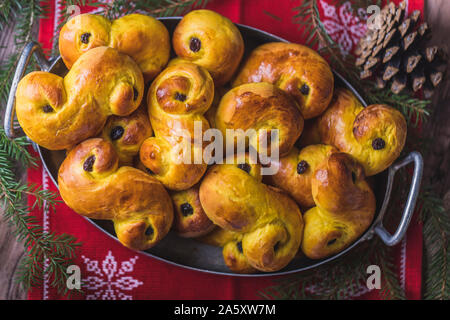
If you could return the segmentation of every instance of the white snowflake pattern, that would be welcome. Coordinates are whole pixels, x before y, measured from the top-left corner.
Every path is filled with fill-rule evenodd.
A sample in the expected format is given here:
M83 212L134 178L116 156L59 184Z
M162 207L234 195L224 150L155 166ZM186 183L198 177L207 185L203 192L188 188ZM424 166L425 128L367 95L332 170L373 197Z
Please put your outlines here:
M329 4L323 0L319 0L322 7L324 16L322 17L323 25L330 36L335 42L339 43L343 54L347 54L352 51L353 46L357 44L360 38L365 34L367 26L365 22L366 14L363 9L359 9L356 17L352 13L353 9L352 9L350 1L346 2L338 8ZM363 16L363 19L358 18Z
M125 274L132 272L138 256L131 258L127 261L122 261L119 268L116 260L111 251L109 251L100 266L100 262L96 260L91 260L83 255L82 258L86 267L86 270L89 275L83 279L89 294L85 295L87 300L132 300L131 291L144 283Z

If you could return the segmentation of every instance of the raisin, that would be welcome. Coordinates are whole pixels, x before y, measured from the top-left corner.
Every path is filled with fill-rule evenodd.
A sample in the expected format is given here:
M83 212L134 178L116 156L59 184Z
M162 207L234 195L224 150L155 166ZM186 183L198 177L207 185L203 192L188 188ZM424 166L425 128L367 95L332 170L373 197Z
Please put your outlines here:
M154 173L151 169L147 168L145 168L146 172L149 174L154 174Z
M150 224L150 227L149 225L145 231L145 235L152 238L154 234L154 230L152 226Z
M177 92L176 91L175 96L174 98L179 101L184 102L187 98L188 97L184 94Z
M303 95L307 95L308 94L310 89L308 85L307 84L303 84L300 89L300 91Z
M92 155L87 158L83 164L83 169L87 172L92 172L94 163L95 163L96 158L95 155Z
M237 164L239 165L237 167L242 170L246 172L247 173L249 173L251 169L251 166L249 164L245 163L241 164Z
M356 182L356 173L352 171L351 173L352 181L355 185Z
M133 100L136 101L139 95L139 94L138 90L134 87L133 88Z
M335 243L337 240L335 237L334 239L333 239L329 241L328 240L327 246L329 246Z
M43 105L43 109L44 113L49 113L54 111L52 107L49 105L45 105L44 107Z
M114 127L113 127L110 133L110 137L112 141L117 140L121 138L123 136L124 132L124 128L121 126L116 126Z
M186 217L193 214L194 211L192 206L188 203L184 203L180 205L181 214L185 217Z
M242 243L240 240L236 245L239 252L242 253L243 253Z
M298 174L302 174L305 173L309 166L309 164L304 160L303 160L299 162L297 166L297 172Z
M280 245L280 244L279 240L274 246L274 252L275 252L279 249Z
M380 150L384 148L385 146L385 141L381 138L377 138L372 141L372 146L374 150Z
M194 37L190 39L190 50L194 52L198 52L201 48L201 42L198 38Z
M81 42L85 44L87 44L89 41L89 39L91 35L90 33L83 33L81 36Z

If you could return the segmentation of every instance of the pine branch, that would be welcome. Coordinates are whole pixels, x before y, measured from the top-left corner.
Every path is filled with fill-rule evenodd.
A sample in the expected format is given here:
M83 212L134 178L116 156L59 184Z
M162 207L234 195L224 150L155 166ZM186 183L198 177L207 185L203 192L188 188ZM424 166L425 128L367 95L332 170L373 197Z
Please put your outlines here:
M14 140L2 139L0 143L0 199L3 203L4 210L3 217L13 227L16 240L23 242L25 247L29 249L21 263L16 278L26 289L41 285L43 280L44 272L52 279L50 284L63 294L67 293L66 281L68 276L66 272L67 268L72 262L75 257L75 251L80 245L73 236L65 234L46 233L36 218L28 213L36 207L41 209L45 206L50 210L54 209L58 195L52 192L33 185L26 185L18 181L13 171L15 164L12 159L17 158L19 150L29 155L24 157L23 164L35 163L29 154L21 149L23 145ZM24 204L26 195L35 199L34 203L30 207Z
M407 120L409 125L415 128L421 123L425 122L431 114L429 109L431 101L429 100L421 100L410 96L406 94L395 94L387 88L383 89L378 89L373 87L366 92L369 92L365 95L366 101L370 104L387 104L401 111Z
M262 296L267 299L348 299L357 293L356 289L361 286L365 286L367 278L366 268L370 265L379 265L382 271L384 299L404 299L404 293L395 274L395 267L386 259L392 254L391 249L386 247L377 237L369 242L363 243L344 256L335 261L323 266L321 266L312 271L301 273L275 280L276 284L258 293Z
M12 17L17 17L14 29L15 35L15 42L16 50L0 64L0 105L5 105L9 93L11 83L20 55L24 47L31 39L32 29L36 25L38 18L42 16L45 12L45 7L42 7L40 0L16 0L4 6L4 8L8 7L2 15L0 6L0 29L2 29L9 24ZM28 71L35 67L31 62Z
M423 277L424 281L424 299L434 299L446 300L450 299L450 252L449 247L450 225L450 212L445 210L442 199L435 195L431 190L427 190L422 194L420 204L422 206L421 215L421 219L423 223L424 243L424 273Z
M2 31L6 25L8 25L12 19L16 16L16 12L21 8L21 2L17 0L11 0L9 1L3 1L0 5L0 31Z
M11 140L6 137L4 129L0 126L0 198L3 204L3 219L13 227L15 237L22 242L27 250L23 259L20 264L16 278L24 288L28 289L42 284L44 274L49 274L50 285L57 288L60 293L67 293L67 288L65 282L67 278L66 270L68 265L73 261L76 248L80 246L74 237L66 234L59 235L45 232L36 218L28 213L36 207L41 208L45 205L51 209L55 205L57 196L56 194L38 187L21 183L16 176L14 171L18 165L25 167L37 165L36 159L28 152L27 147L29 143L26 136ZM3 106L6 101L10 90L12 77L25 44L31 40L32 31L38 20L45 12L39 0L17 0L8 4L8 8L0 6L0 28L4 28L12 17L16 17L15 29L15 41L16 49L0 66L0 101ZM35 201L30 207L25 204L25 196L34 197ZM36 69L32 62L27 71Z
M2 151L9 155L13 159L19 163L23 166L30 166L34 167L38 165L37 164L36 159L27 151L27 146L31 145L26 136L21 137L11 140L7 137L3 127L0 127L0 151Z

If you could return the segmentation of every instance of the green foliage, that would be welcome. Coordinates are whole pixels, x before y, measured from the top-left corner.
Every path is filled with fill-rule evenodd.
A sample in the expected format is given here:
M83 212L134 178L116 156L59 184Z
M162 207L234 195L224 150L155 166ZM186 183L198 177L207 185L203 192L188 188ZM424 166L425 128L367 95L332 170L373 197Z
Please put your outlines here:
M73 236L66 234L45 233L37 218L29 214L35 207L42 208L46 206L51 210L57 202L57 194L39 187L22 183L14 172L19 166L23 169L29 166L37 166L36 160L27 150L29 143L26 137L21 137L11 140L7 138L4 129L0 126L0 197L4 210L4 220L13 226L14 233L18 241L22 241L27 251L24 257L21 261L17 275L17 280L27 289L42 285L44 273L49 275L49 284L57 289L60 294L67 294L66 280L68 276L66 272L67 268L75 258L77 248L81 245ZM11 22L15 21L14 29L16 50L0 64L0 104L3 109L8 97L12 79L22 50L25 44L32 40L32 30L37 24L39 19L47 13L40 0L11 0L0 3L0 30L4 30ZM188 0L142 0L138 1L116 0L106 4L99 2L80 0L60 1L65 6L90 4L99 7L99 13L111 18L116 18L125 14L139 11L158 16L179 15L192 8L204 6L208 1ZM26 205L26 196L35 199L31 206ZM59 26L58 30L69 17L67 13ZM35 63L31 63L27 71L36 69Z
M32 184L28 185L18 180L14 171L17 164L24 166L36 165L36 161L29 153L26 148L29 144L25 137L9 140L2 129L0 129L0 199L4 208L3 217L13 228L15 237L28 249L20 263L16 279L27 289L42 284L44 272L49 274L50 284L63 294L67 293L66 281L67 277L66 270L75 257L75 251L80 245L72 235L64 234L46 233L35 217L29 214L36 207L41 209L46 205L51 211L57 202L57 194ZM31 206L27 206L25 196L35 199Z
M383 276L383 284L380 293L381 298L396 299L405 299L404 292L400 285L395 264L391 259L391 249L387 247L378 239L374 239L361 245L348 254L334 262L321 267L312 272L300 273L277 281L277 284L260 293L265 297L271 299L303 299L312 298L317 299L348 298L356 284L363 284L367 278L365 267L371 264L376 264L380 266ZM329 62L333 69L345 77L357 90L369 104L388 104L400 110L408 121L408 126L413 128L427 120L431 111L429 107L430 101L416 98L406 94L400 95L395 95L388 89L378 89L372 81L360 81L358 70L354 64L354 59L351 55L343 56L339 47L330 37L321 21L317 4L317 0L305 0L295 9L294 23L299 24L299 29L307 40L308 45L317 49ZM449 249L448 236L450 232L450 220L449 213L445 211L441 199L431 191L422 193L417 205L423 224L425 262L424 267L424 297L428 299L450 299ZM422 153L426 152L427 139L410 129L408 137L409 142L403 153L413 150L419 146ZM405 197L405 185L408 185L406 170L399 172L393 189L397 199ZM365 8L372 4L380 5L380 0L358 0L352 2L352 9ZM389 206L394 210L402 205L402 201L397 201ZM387 218L395 216L395 212L386 214ZM335 4L343 4L343 0L334 0ZM411 139L415 140L412 144Z
M421 218L423 223L424 241L424 286L423 290L425 299L433 299L448 300L450 297L450 252L449 247L450 225L450 212L445 210L442 200L431 189L423 192L421 196Z

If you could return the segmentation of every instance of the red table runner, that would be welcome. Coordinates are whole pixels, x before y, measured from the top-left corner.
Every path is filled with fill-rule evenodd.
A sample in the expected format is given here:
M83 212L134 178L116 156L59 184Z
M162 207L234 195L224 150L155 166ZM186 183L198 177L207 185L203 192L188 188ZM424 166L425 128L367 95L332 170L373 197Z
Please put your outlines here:
M85 299L259 299L258 291L272 285L275 277L253 278L243 278L213 275L181 268L162 262L126 248L94 226L91 222L80 216L62 203L56 206L55 213L44 210L35 210L32 214L39 218L46 231L61 233L65 232L73 235L84 244L75 263L80 266L83 279L87 285ZM282 0L211 0L207 7L228 17L234 22L244 24L264 30L293 42L303 43L302 35L292 20L295 13L292 9L300 5L302 1ZM399 267L401 283L408 299L421 299L422 227L414 217L405 238L396 248L394 255ZM335 41L340 43L344 53L351 52L366 29L365 22L349 14L350 0L337 8L333 0L318 0L320 14L325 27ZM58 5L59 0L42 1L49 7L48 16L40 21L39 40L45 48L50 48L57 23L60 19L63 8ZM44 189L58 191L41 164L39 168L28 170L28 182L42 185ZM29 299L62 299L50 286L48 278L44 277L43 287L33 289L29 294ZM370 291L362 286L353 298L366 299L378 299L377 289ZM419 9L423 11L423 0L408 0L408 11ZM92 8L82 8L82 12L89 12ZM35 199L28 199L31 204Z

